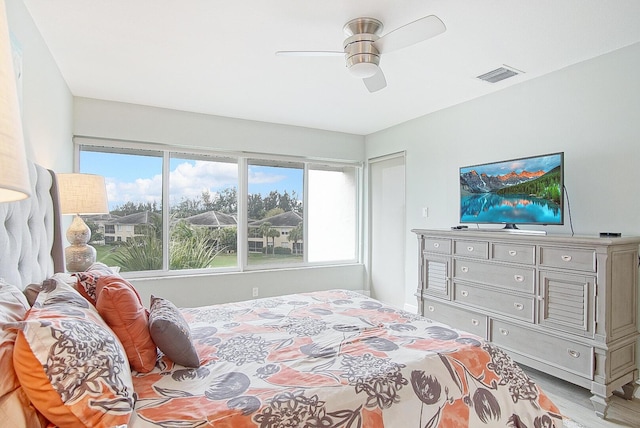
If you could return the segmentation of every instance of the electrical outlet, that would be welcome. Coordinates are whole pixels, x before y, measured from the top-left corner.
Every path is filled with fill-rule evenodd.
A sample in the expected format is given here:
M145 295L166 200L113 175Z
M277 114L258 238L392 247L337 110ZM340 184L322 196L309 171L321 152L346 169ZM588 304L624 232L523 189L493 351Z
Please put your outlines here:
M252 292L252 296L254 297L258 297L259 295L259 291L258 287L253 287Z

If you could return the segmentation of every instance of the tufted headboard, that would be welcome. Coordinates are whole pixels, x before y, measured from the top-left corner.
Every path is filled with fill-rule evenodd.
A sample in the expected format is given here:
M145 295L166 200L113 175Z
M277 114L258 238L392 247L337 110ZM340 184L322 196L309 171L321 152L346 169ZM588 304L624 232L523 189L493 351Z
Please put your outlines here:
M64 271L64 257L57 189L55 175L52 171L29 161L29 173L32 189L31 197L22 201L7 203L0 203L0 275L6 282L17 286L22 289L31 283L40 283L55 273Z

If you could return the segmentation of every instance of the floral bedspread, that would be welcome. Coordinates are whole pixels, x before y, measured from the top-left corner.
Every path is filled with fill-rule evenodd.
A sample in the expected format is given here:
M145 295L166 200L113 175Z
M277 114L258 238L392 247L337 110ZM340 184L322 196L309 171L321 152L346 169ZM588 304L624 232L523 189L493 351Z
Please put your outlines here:
M138 398L130 427L262 427L343 427L347 428L406 427L426 428L443 427L511 427L546 428L562 426L562 419L557 408L503 351L478 337L410 313L393 308L354 292L334 290L182 310L189 322L201 365L196 370L180 366L163 357L151 373L134 375L134 385Z

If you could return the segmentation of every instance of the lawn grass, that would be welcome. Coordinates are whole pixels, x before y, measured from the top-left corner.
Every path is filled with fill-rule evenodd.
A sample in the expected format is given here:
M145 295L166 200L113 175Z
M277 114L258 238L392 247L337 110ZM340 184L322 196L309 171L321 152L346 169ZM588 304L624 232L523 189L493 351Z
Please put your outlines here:
M271 254L267 255L259 253L250 253L248 263L250 265L285 263L299 263L303 261L302 255L287 255L279 254L273 255ZM119 250L119 246L105 245L93 245L97 252L97 260L109 266L118 266L113 257ZM234 267L238 265L236 253L221 253L215 257L213 264L210 266L213 268Z

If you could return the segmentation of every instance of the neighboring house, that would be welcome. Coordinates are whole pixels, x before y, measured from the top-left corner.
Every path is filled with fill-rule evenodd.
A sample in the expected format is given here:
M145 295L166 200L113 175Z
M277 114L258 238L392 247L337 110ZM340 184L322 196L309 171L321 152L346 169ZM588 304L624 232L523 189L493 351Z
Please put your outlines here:
M303 221L302 215L296 212L290 211L267 218L255 221L249 223L248 242L250 252L262 252L265 242L268 247L279 247L291 249L293 253L302 254L303 250L303 242L301 238L296 243L289 241L289 235L291 231ZM272 229L279 232L279 236L274 236L271 238L265 238L261 229L262 224L269 222Z
M143 236L147 228L161 221L160 215L149 211L145 211L113 219L104 223L104 235L106 244L117 242L125 242L137 236Z
M107 242L105 232L106 228L105 226L106 224L119 218L120 217L112 214L98 214L94 215L83 215L81 216L87 225L94 224L97 226L97 232L103 237L96 236L96 234L92 232L90 243L99 245L103 245Z
M227 227L233 227L237 226L237 220L235 216L215 211L205 212L182 219L194 226L205 226L214 229L219 229Z

